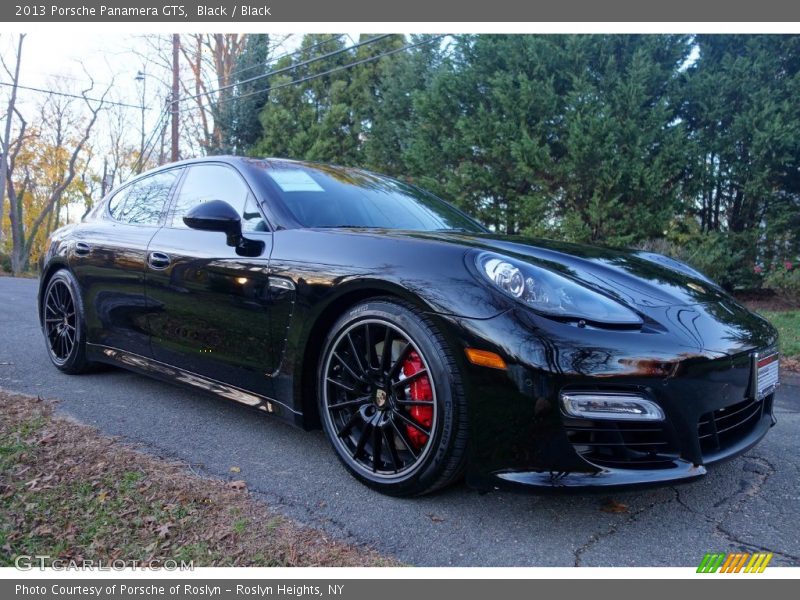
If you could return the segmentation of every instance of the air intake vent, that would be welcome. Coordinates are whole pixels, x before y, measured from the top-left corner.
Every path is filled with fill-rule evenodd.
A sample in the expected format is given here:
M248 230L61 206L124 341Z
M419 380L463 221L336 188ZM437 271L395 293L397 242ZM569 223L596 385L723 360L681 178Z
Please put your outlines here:
M726 449L751 433L760 420L772 399L770 396L762 401L751 399L701 415L698 425L698 432L701 448L704 454L714 453Z
M649 469L673 468L678 454L674 443L662 423L632 422L628 421L565 419L564 422L568 438L576 451L585 459L595 464L610 468Z

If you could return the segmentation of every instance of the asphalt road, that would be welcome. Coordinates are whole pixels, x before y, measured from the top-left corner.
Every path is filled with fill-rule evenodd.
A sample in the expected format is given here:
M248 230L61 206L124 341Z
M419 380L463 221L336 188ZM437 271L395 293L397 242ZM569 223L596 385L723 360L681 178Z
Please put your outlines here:
M696 566L707 551L774 551L773 565L800 565L800 458L798 454L800 419L800 377L785 378L777 396L776 413L779 422L762 443L744 457L712 468L704 479L687 485L613 494L613 499L628 506L627 512L604 512L609 494L563 495L528 495L499 492L480 495L460 485L430 497L410 500L395 499L376 494L351 478L338 463L321 432L303 432L233 404L120 370L81 376L65 376L49 364L35 311L36 280L0 278L0 388L59 399L59 411L166 458L185 460L195 472L224 479L246 479L249 489L276 511L352 543L367 544L408 563L423 566ZM242 468L233 478L231 466Z

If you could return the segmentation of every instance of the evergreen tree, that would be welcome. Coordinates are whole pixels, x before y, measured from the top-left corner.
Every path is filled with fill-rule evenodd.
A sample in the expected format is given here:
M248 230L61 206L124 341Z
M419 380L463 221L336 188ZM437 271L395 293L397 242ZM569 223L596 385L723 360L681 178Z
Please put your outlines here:
M256 143L241 142L249 152L363 166L408 179L454 202L499 232L530 234L609 245L649 245L695 263L728 286L753 283L753 266L783 258L794 259L800 249L800 109L800 36L569 35L565 36L491 35L411 36L415 47L348 68L351 63L403 47L404 36L390 36L349 51L342 36L307 35L303 39L300 54L276 65L297 67L269 81L273 89L259 111L261 133ZM302 63L336 49L345 50L306 65Z
M687 123L694 152L690 175L691 187L689 210L695 215L703 232L719 233L714 238L716 244L727 246L731 258L729 284L752 282L755 263L796 256L800 249L800 106L797 101L800 90L800 37L771 35L746 36L730 35L697 37L698 59L685 74L686 98L683 115Z
M268 34L253 34L246 38L245 47L236 62L234 80L236 84L234 96L228 107L222 106L226 111L230 124L226 130L228 147L231 152L238 153L250 147L260 138L262 131L258 115L259 109L266 103L269 93L263 89L268 86L262 78L252 81L248 80L269 70L270 38Z

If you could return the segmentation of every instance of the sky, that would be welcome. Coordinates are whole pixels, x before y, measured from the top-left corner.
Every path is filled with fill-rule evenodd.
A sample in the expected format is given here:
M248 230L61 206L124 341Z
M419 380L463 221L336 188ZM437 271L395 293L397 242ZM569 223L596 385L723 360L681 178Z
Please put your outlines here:
M169 86L158 78L164 72L145 57L149 47L141 34L117 33L88 33L84 30L82 35L75 35L66 24L63 32L37 32L28 34L23 43L19 82L21 86L62 91L77 94L90 85L90 78L94 79L94 89L86 94L91 97L99 97L113 81L113 87L107 99L132 105L123 109L131 125L126 129L130 146L136 147L140 145L142 112L139 106L145 105L145 130L147 138L156 127L162 112L164 99L169 93ZM39 103L48 95L31 90L19 89L17 107L30 125L35 123ZM92 165L96 172L102 172L102 158L109 143L108 121L101 116L93 130L92 141L97 153ZM18 39L17 35L3 32L0 36L0 52L8 67L13 71ZM0 86L0 117L4 115L11 89L6 86ZM290 38L281 52L294 50L302 36L297 34ZM0 81L10 83L12 78L0 67ZM69 211L71 220L83 212L79 207ZM137 75L143 70L146 74L146 84L143 89L141 78L137 80Z
M62 34L32 33L27 35L23 45L20 85L78 93L89 84L90 76L95 80L95 88L88 96L100 96L112 81L114 86L107 98L139 107L144 99L146 128L148 132L155 126L163 106L163 99L169 92L167 85L157 80L158 69L142 56L149 50L142 35L126 34L103 34L73 35L66 31ZM46 94L20 89L19 96L23 112L30 115L36 108L36 103ZM16 36L3 33L0 37L0 51L10 67L15 53ZM131 143L138 145L141 110L137 108L125 108L136 127L131 129ZM137 76L141 71L149 73L144 90ZM0 98L7 99L9 88L0 88ZM2 71L0 81L10 81L10 77Z
M39 33L28 34L23 44L20 84L33 87L52 88L59 78L63 79L63 85L76 92L89 82L88 72L96 81L96 88L100 93L105 85L113 80L115 84L114 99L135 104L140 104L140 95L135 78L144 61L132 51L136 49L143 50L144 46L138 36L126 34L106 35L99 34L76 36L65 31L63 34ZM11 67L18 37L5 33L0 36L0 52ZM26 106L33 103L42 94L21 90L19 96ZM3 81L11 80L4 71L0 76Z

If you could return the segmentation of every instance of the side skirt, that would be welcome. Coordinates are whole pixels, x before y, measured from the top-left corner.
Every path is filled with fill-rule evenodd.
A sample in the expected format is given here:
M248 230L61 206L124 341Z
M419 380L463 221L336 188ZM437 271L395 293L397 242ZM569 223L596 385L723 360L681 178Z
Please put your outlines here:
M195 388L218 397L224 398L260 411L271 414L298 426L302 426L302 413L295 411L288 406L276 400L188 371L134 353L103 345L87 343L87 353L90 359L100 362L104 362L172 383Z

